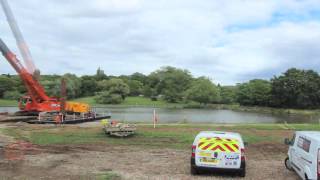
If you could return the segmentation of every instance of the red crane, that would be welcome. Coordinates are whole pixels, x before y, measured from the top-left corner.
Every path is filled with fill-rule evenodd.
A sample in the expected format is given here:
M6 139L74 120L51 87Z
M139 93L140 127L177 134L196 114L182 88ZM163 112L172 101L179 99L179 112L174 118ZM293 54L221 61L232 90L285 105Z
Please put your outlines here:
M0 50L3 55L8 61L19 75L26 88L28 92L28 96L23 96L19 102L19 106L20 110L28 112L59 111L60 111L60 103L59 99L55 98L51 98L47 96L44 90L44 89L38 82L27 70L21 63L17 58L16 55L11 52L4 42L0 38Z
M10 27L15 38L20 51L25 63L26 67L18 60L15 54L11 52L4 42L0 38L0 50L4 56L12 66L19 75L27 90L28 94L20 99L19 104L20 111L24 114L37 114L40 112L55 112L59 111L63 112L82 113L89 113L90 109L89 105L84 103L70 102L65 102L65 98L60 99L47 96L47 95L43 87L37 80L33 74L37 71L32 60L32 57L28 47L16 22L12 12L7 1L5 0L0 0L0 4L1 4L8 21Z

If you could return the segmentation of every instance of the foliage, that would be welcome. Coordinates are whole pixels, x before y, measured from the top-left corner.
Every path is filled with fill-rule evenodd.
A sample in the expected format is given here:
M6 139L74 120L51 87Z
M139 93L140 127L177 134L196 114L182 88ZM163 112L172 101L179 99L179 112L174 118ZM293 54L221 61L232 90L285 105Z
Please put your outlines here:
M173 67L167 66L169 67L162 67L161 69L154 72L149 75L148 85L149 85L151 90L154 89L158 95L163 95L165 100L169 102L177 102L181 100L182 100L184 93L189 87L191 83L192 79L192 77L189 71L175 68Z
M242 105L250 105L265 106L269 105L270 101L271 93L271 85L269 81L258 79L254 79L256 80L252 80L247 83L239 84L238 87L236 94L237 96L237 102L238 102Z
M171 103L169 103L163 100L153 101L149 98L145 97L141 97L139 96L137 97L128 97L123 101L122 101L121 105L126 106L141 106L164 107L169 108L173 107L175 108L178 107L183 107L183 104ZM104 106L104 104L100 104L96 102L95 97L96 99L96 96L92 96L90 97L85 97L81 98L73 99L73 101L86 103L91 105L92 106ZM0 104L2 103L0 99Z
M136 72L131 75L111 76L107 76L102 69L98 69L95 75L87 75L80 77L72 74L58 75L41 75L39 79L48 95L58 97L61 95L61 78L65 78L68 98L71 99L80 97L93 96L100 92L105 92L110 98L112 94L119 94L123 100L128 96L138 96L143 95L146 97L168 103L181 103L184 99L191 100L193 104L196 98L197 102L206 103L215 103L229 104L238 103L242 105L255 106L268 106L288 108L320 108L320 78L317 72L310 70L301 70L292 68L280 76L276 76L269 81L265 80L254 80L234 86L213 86L217 91L214 95L209 97L209 90L201 88L201 86L205 87L209 82L205 83L206 80L201 80L201 84L194 84L202 78L193 78L189 71L168 66L169 67L163 67L147 75ZM14 99L20 94L26 94L26 89L18 75L0 75L0 98L4 98L5 93L7 98Z
M225 104L231 104L236 102L236 88L233 86L222 86L224 87L220 87L220 103Z
M95 97L95 101L100 104L120 104L123 100L122 96L119 94L110 93L109 91L102 91L104 92L99 92L97 96Z
M128 95L133 96L138 96L142 94L143 92L143 83L137 80L128 80L127 84L128 84L130 90L130 94Z
M320 79L319 74L314 71L310 70L300 70L293 68L288 70L282 75L278 77L274 77L271 81L272 85L272 94L273 100L272 102L274 106L281 107L304 108L315 108L320 106Z
M16 90L12 91L8 91L4 92L3 98L9 100L17 100L23 95L21 93Z
M133 74L130 76L131 81L132 80L135 80L141 82L143 85L147 83L148 79L148 76L145 75L141 73L137 72Z
M80 96L81 94L81 79L76 76L77 75L71 74L66 74L61 78L64 78L66 80L66 84L67 94L68 98L75 98ZM56 88L60 90L62 88ZM61 80L60 81L61 83Z
M187 99L190 100L205 104L206 104L219 101L219 91L216 85L213 84L209 79L202 77L194 81L189 89L186 91Z
M96 81L94 77L90 76L82 76L81 79L81 95L84 96L93 96L98 89L97 86L98 86L98 82Z
M10 77L6 76L0 76L0 97L3 98L4 94L6 91L10 91L14 89L15 82L14 84L14 82Z
M115 78L113 78L109 80L105 80L98 82L98 86L101 91L107 91L111 94L117 94L121 96L124 101L125 98L130 92L129 86L125 83L124 82L123 80Z
M60 92L60 87L61 83L60 81L60 77L58 77L58 78L54 80L50 80L46 78L41 78L41 83L44 88L46 92L49 96L59 97L61 93Z

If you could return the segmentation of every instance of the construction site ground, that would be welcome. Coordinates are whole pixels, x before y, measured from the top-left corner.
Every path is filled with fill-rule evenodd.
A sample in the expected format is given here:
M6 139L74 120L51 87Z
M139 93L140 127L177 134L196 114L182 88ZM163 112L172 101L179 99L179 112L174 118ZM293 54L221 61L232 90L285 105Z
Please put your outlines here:
M243 127L239 128L235 125L162 125L153 130L153 125L138 125L138 130L135 136L128 138L117 138L107 137L103 132L100 123L92 123L73 125L31 125L24 123L7 124L0 124L0 179L79 179L239 179L299 179L295 173L286 170L283 163L286 156L287 146L282 143L284 138L292 135L293 131L280 126L276 128L264 127ZM232 130L241 133L249 144L246 148L247 164L247 174L245 178L224 174L213 174L209 173L196 176L190 174L190 150L194 135L203 130Z

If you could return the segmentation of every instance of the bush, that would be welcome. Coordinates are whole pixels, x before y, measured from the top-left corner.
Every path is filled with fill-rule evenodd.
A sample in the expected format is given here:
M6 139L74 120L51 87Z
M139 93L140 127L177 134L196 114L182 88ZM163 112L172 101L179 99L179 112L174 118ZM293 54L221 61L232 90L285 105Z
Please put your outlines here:
M5 99L14 100L18 100L22 95L17 91L8 91L4 92L3 98Z
M98 94L95 98L95 101L100 104L119 104L123 102L123 99L121 95L117 94L111 93L108 91L104 91L99 93Z

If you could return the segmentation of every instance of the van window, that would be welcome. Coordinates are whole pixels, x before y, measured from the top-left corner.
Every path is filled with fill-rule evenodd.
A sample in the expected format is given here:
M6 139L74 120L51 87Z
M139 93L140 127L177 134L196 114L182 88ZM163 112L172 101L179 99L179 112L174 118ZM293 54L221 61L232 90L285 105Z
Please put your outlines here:
M307 152L309 152L311 141L303 137L299 137L297 144L297 146Z

